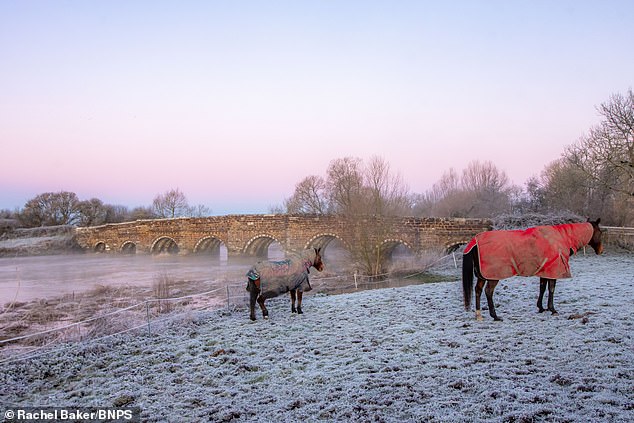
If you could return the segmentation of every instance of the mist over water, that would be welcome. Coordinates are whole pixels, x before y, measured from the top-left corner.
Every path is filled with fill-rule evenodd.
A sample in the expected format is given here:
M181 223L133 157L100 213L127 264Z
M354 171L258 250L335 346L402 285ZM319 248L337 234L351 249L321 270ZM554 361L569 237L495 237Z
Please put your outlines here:
M245 274L254 263L264 258L252 257L228 257L226 249L223 245L219 254L183 255L156 255L138 254L132 255L92 253L44 256L4 257L0 258L0 307L12 302L27 302L39 299L48 299L71 294L78 294L104 287L112 288L123 287L139 287L140 292L152 287L159 278L167 276L171 281L201 283L197 292L204 292L213 289L247 282ZM322 253L326 267L322 274L312 273L313 279L328 275L344 275L353 273L349 254L337 240L331 243ZM272 260L280 260L286 257L279 243L274 243L269 246L267 259ZM394 256L396 262L401 257L410 258L406 251L396 250Z
M175 280L206 281L227 277L233 268L224 261L207 257L192 256L106 255L88 254L84 255L66 255L6 258L0 259L0 305L15 300L20 302L29 301L40 298L49 298L63 295L88 291L101 285L111 287L128 286L151 287L157 275L167 274Z
M114 287L151 287L158 276L165 275L175 281L201 282L201 292L211 285L223 286L229 284L237 284L245 281L245 275L249 267L259 259L254 257L227 257L226 249L222 248L219 255L148 255L144 254L130 255L93 254L95 253L43 256L11 257L0 258L0 306L13 301L24 302L89 291L101 286ZM284 254L277 244L269 247L269 260L284 258Z

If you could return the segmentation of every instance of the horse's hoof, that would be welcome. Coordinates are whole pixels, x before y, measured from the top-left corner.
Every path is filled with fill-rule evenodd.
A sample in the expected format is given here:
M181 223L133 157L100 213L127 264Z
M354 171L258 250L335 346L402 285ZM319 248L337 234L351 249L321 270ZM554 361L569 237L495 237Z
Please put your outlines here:
M503 321L503 319L499 317L494 317L494 321Z
M294 308L292 308L291 311L293 313L297 313L297 310Z
M252 321L256 321L256 317L254 316L250 316L250 320Z
M538 311L538 313L543 313L545 310L546 309L540 308Z
M301 308L298 308L297 310L297 314L303 314L303 312Z
M557 316L560 314L556 311L552 311L552 316Z
M476 320L479 321L483 321L483 317L482 316L481 311L477 310L475 313L476 317Z

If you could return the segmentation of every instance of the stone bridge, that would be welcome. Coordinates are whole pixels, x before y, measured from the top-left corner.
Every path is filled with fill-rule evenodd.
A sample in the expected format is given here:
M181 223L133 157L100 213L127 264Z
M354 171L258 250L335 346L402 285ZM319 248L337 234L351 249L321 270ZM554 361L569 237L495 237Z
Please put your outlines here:
M276 214L272 215L233 215L197 218L153 219L76 229L76 238L82 248L92 251L131 254L137 253L156 254L161 253L184 254L196 253L219 254L221 245L225 247L229 256L245 255L266 257L270 245L277 241L285 251L299 250L312 247L326 248L333 240L338 240L343 247L349 250L351 246L361 243L372 245L384 254L391 254L397 246L403 245L416 255L429 250L449 251L466 242L476 233L491 229L491 221L487 219L443 218L415 218L411 217L386 219L368 217L351 219L329 216Z

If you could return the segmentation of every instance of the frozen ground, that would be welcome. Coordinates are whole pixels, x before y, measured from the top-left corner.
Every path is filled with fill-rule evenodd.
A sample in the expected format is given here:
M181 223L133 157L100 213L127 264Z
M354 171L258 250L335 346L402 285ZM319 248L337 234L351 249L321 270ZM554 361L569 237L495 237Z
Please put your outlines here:
M520 278L503 281L496 291L497 312L505 322L495 322L486 315L482 323L463 310L459 281L327 296L316 295L306 298L303 316L290 315L287 297L268 302L271 318L251 323L246 310L192 313L175 317L166 327L149 337L143 332L63 347L47 355L24 361L4 363L0 372L0 403L27 406L139 406L143 421L470 421L634 421L634 258L630 255L573 257L571 264L575 279L559 282L555 303L561 315L536 314L537 280Z

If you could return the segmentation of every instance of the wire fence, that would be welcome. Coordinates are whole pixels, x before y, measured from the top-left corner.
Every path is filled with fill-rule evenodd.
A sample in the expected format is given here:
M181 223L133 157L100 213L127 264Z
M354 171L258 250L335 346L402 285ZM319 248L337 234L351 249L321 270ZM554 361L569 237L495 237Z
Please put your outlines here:
M97 342L123 334L136 331L150 336L160 330L164 323L185 312L226 310L245 308L249 301L249 294L245 288L245 284L231 284L204 292L176 297L147 299L138 303L103 313L71 323L55 322L54 327L29 334L0 339L0 365L44 355L51 351L51 346L63 345L70 348L79 341L84 342ZM310 278L314 292L333 294L398 286L412 284L408 280L425 272L425 271L396 276L392 272L374 276L367 276L355 273L351 274ZM452 257L457 269L458 263L454 253L439 258L426 267L428 268Z

